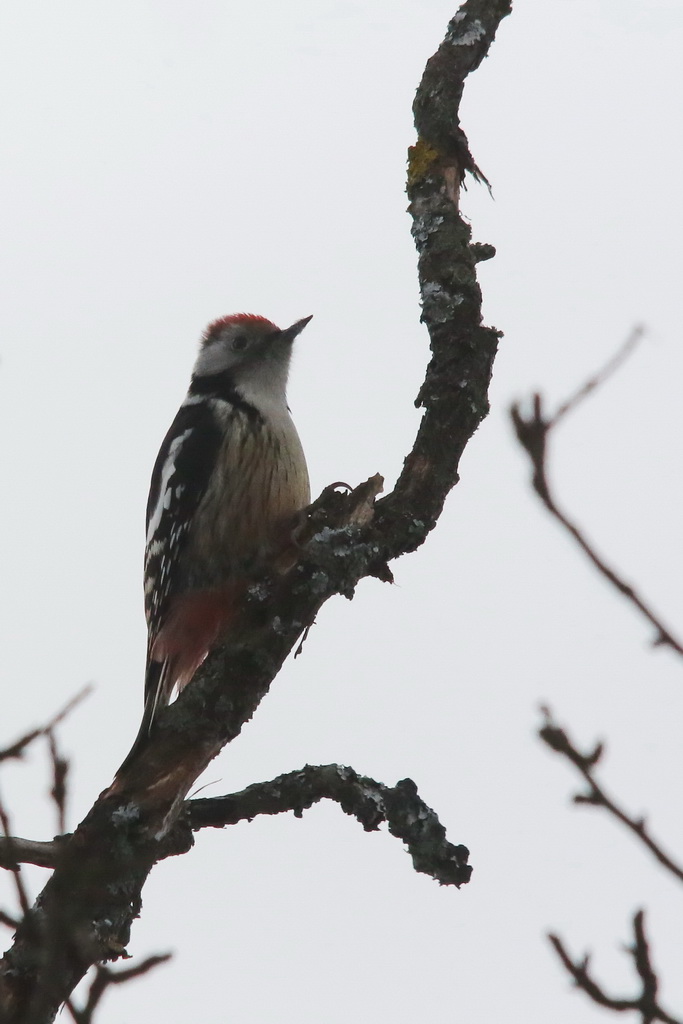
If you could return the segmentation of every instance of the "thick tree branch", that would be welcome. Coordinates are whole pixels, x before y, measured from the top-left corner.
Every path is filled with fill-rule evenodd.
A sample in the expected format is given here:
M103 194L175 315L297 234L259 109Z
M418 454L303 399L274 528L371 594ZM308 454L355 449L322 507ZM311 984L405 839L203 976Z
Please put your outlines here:
M419 140L412 156L421 164L425 161L454 169L458 184L464 180L465 171L469 171L475 178L488 183L472 157L467 138L460 125L459 108L467 75L477 69L488 52L500 22L511 10L511 0L467 0L449 23L446 37L437 51L428 61L414 102L413 109Z
M446 833L437 816L419 797L414 781L405 779L390 787L364 776L360 776L351 768L333 764L321 766L305 766L302 770L282 775L270 782L251 785L241 792L218 798L195 799L188 802L187 810L190 827L195 831L205 827L221 827L245 820L251 820L259 814L275 814L291 810L298 816L321 799L330 799L338 803L344 812L355 817L367 831L377 830L385 820L391 834L404 841L412 858L415 870L428 874L442 884L462 885L470 879L471 869L467 863L468 851L463 845L455 846L446 840Z
M422 318L430 333L432 356L417 402L425 410L415 443L392 494L375 503L383 483L378 476L345 495L331 488L316 502L300 541L303 557L285 579L265 580L251 588L243 629L210 655L189 687L161 714L149 744L103 794L60 853L59 863L34 909L20 925L14 944L0 963L0 1002L7 1024L46 1024L92 964L121 954L141 905L141 891L150 869L162 857L191 848L192 834L179 820L188 790L210 761L249 721L286 658L325 601L337 593L351 598L357 582L366 576L391 579L387 561L417 548L435 525L448 492L457 482L461 452L488 411L487 391L499 333L481 324L481 295L476 279L476 262L493 254L489 247L471 247L470 228L459 215L458 194L464 168L477 173L457 118L464 79L484 58L502 18L510 12L510 0L467 0L449 26L447 37L428 67L414 103L419 140L411 155L408 188L423 304Z
M469 881L472 869L468 864L468 850L462 845L455 846L447 841L445 830L434 811L419 798L415 784L408 778L391 787L359 774L349 767L332 764L321 766L306 766L300 770L282 775L269 782L253 784L240 792L220 797L194 799L186 802L183 817L193 832L208 827L221 828L265 814L271 815L292 811L299 817L315 803L323 799L335 800L345 813L355 817L366 831L375 831L386 821L391 834L404 841L412 858L415 870L428 874L442 884L461 885ZM20 863L30 863L53 869L58 864L60 852L67 837L62 835L52 842L35 842L14 837L0 844L0 866L14 868Z
M593 750L587 753L581 752L572 742L565 731L554 722L548 709L544 709L546 720L545 724L539 731L539 736L553 750L563 756L575 766L588 785L587 792L574 795L574 803L594 806L603 807L617 820L627 827L653 855L659 863L675 876L679 881L683 881L683 868L675 862L649 834L644 819L630 816L615 803L595 777L595 771L604 751L603 743L597 744Z
M559 936L549 935L548 937L562 963L573 979L577 987L584 991L594 1003L617 1012L634 1011L640 1014L642 1024L653 1024L658 1021L668 1024L681 1024L680 1020L669 1015L658 1003L658 978L651 963L649 949L644 924L644 912L640 909L633 918L634 942L626 951L631 955L641 983L640 995L631 999L608 996L604 989L590 974L590 959L588 955L576 961L572 959Z

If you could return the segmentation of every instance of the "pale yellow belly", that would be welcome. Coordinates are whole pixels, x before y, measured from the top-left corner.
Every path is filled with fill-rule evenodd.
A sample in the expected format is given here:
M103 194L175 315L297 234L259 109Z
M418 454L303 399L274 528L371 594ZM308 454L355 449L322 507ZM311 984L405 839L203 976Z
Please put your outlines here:
M220 454L210 488L201 501L183 558L182 589L193 589L214 586L267 569L268 563L291 539L297 512L310 503L310 487L305 459L294 424L289 420L274 430L242 424L242 429L230 431Z

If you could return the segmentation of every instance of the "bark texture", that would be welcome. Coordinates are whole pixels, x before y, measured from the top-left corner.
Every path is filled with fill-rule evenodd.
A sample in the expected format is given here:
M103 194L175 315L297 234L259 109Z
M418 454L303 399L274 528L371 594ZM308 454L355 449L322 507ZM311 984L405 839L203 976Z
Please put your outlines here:
M470 229L458 212L459 191L465 169L480 177L457 117L465 78L485 57L502 18L511 11L510 0L468 0L450 22L445 40L428 64L414 104L418 141L410 153L408 189L423 305L422 319L429 330L432 356L416 403L425 409L416 439L393 492L379 500L383 480L377 476L349 492L329 487L313 505L301 541L302 559L283 580L264 580L250 589L250 627L211 654L180 698L160 715L157 729L148 745L103 793L72 836L59 843L53 874L29 914L21 921L13 945L0 963L0 1022L42 1024L51 1020L91 965L122 955L141 904L141 891L153 865L168 855L186 852L192 845L193 800L186 814L186 796L194 781L224 745L234 739L253 715L285 659L326 600L337 593L352 597L357 582L367 575L390 581L389 561L420 546L439 519L446 496L458 480L458 462L465 446L488 411L487 393L499 332L482 324L480 291L476 277L476 262L494 255L491 246L472 245ZM408 819L416 797L414 784L404 783L384 793L388 822ZM466 880L464 847L450 847L457 867L455 883ZM300 783L301 807L311 793Z

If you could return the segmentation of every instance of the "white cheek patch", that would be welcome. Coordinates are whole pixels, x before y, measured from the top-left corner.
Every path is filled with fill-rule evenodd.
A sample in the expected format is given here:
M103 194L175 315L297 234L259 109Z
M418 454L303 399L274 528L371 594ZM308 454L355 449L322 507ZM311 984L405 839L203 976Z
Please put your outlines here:
M220 341L216 341L205 346L200 352L197 358L194 368L194 373L198 376L212 375L220 373L228 369L232 362L229 351L224 343Z
M193 432L190 428L174 439L170 446L168 455L164 464L161 475L158 499L149 520L146 543L149 547L161 522L164 511L169 509L173 495L173 487L171 483L176 467L176 460L183 444Z

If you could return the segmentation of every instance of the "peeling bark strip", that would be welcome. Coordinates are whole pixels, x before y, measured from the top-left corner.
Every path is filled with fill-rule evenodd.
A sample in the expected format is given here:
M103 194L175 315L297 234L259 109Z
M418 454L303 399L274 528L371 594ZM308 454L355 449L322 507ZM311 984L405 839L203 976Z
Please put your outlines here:
M314 504L301 542L302 560L282 581L264 580L249 591L252 627L213 653L177 701L160 715L157 729L148 746L109 790L104 792L71 838L61 844L57 866L30 914L20 923L14 944L0 963L0 1021L4 1024L47 1024L92 964L122 955L141 904L141 891L150 869L164 856L188 851L192 844L191 828L181 817L189 788L208 763L253 715L285 659L325 601L335 593L351 597L358 581L367 575L390 581L389 560L416 549L436 524L448 492L457 483L460 454L488 410L487 391L499 333L481 325L481 296L475 273L477 261L493 255L491 247L470 245L470 229L458 213L458 193L465 169L483 179L472 158L457 116L465 78L484 58L501 20L510 10L510 0L468 0L451 21L446 38L427 66L414 106L419 142L411 153L408 188L423 304L422 318L429 330L432 356L417 402L425 411L416 440L393 492L377 502L383 481L377 476L346 494L332 486ZM395 802L386 820L408 824L417 794L405 783L392 791Z

